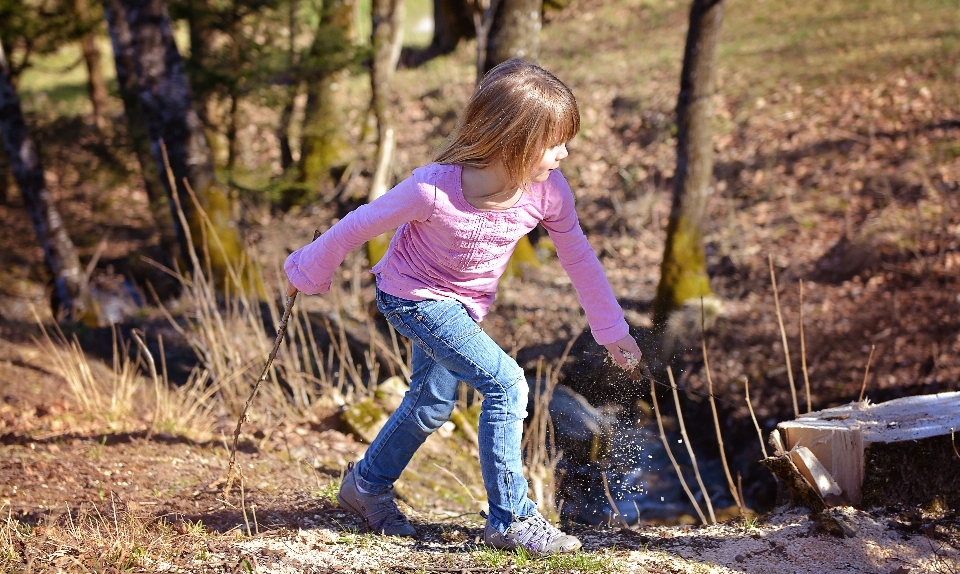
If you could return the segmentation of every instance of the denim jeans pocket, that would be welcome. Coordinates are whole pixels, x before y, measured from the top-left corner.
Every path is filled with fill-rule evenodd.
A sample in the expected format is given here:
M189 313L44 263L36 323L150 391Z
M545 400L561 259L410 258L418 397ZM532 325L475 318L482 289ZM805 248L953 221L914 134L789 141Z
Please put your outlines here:
M461 341L481 331L479 325L469 316L461 303L453 300L420 301L413 315L419 324L435 339L444 343L449 346L455 346Z
M456 346L460 341L481 332L479 325L469 316L461 303L448 299L412 301L397 297L377 290L378 307L392 326L402 335L410 339L431 356L435 356L434 345Z

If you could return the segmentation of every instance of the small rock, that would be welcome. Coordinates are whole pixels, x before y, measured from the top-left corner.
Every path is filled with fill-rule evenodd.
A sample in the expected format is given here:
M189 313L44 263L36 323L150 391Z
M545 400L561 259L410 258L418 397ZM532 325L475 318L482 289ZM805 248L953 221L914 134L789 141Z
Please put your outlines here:
M340 420L348 432L352 433L367 444L371 443L385 424L389 416L371 399L367 398L354 404L341 412Z
M393 376L378 384L375 393L375 397L388 413L393 413L400 405L409 387L401 376Z

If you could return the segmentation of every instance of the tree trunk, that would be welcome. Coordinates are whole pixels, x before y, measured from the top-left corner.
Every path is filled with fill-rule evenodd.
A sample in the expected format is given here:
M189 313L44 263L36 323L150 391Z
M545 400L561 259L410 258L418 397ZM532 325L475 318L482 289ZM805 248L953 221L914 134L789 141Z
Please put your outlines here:
M93 112L94 123L98 130L102 130L105 126L105 116L108 98L107 87L102 68L100 52L96 44L96 37L93 24L96 20L91 17L90 8L87 0L73 0L73 5L77 18L82 22L90 25L90 29L85 32L81 38L81 46L88 73L88 86Z
M287 190L284 194L283 203L285 207L304 203L316 197L320 188L334 186L335 172L346 164L349 148L345 120L344 84L348 73L346 67L352 58L353 46L355 0L334 0L325 9L310 52L310 61L306 64L312 71L307 74L307 100L301 140L298 185Z
M493 11L491 24L486 40L485 53L481 53L482 63L478 68L478 77L481 77L498 64L510 59L518 57L533 60L539 57L541 18L544 0L490 0Z
M186 237L175 214L175 206L157 170L157 164L152 155L150 138L138 95L138 74L130 31L122 5L115 1L107 1L105 5L105 17L113 48L118 87L127 120L127 131L141 170L141 175L149 202L149 208L160 237L160 246L167 259L160 262L168 265L186 254Z
M0 205L8 205L9 176L10 166L6 153L2 146L0 146Z
M297 19L298 0L289 0L288 11L288 50L287 73L289 84L286 91L286 98L280 116L277 135L280 151L281 168L285 174L289 168L293 166L293 157L289 134L292 122L296 97L299 89L300 81L299 75L296 70L298 65L295 40L298 32Z
M715 57L725 0L693 0L684 56L677 108L677 164L674 177L673 198L660 279L654 304L654 324L660 327L664 327L670 314L689 300L711 295L710 283L706 271L702 232L713 167L713 147L711 134L712 98L714 93Z
M0 46L0 134L17 183L21 190L24 203L44 252L46 262L52 274L62 316L72 319L83 315L86 288L76 248L68 236L61 217L46 186L38 148L28 132L18 95L10 80L5 53Z
M212 270L218 281L225 281L228 275L228 264L238 264L243 258L243 249L238 229L233 219L229 197L216 181L209 147L198 116L191 104L190 89L183 60L174 42L172 26L164 0L118 0L119 5L123 7L130 32L137 73L137 92L150 137L152 154L161 174L165 172L161 143L165 145L176 188L167 192L177 194L195 242L214 234L208 250ZM212 229L204 229L202 217L188 195L184 181L188 182L210 220ZM166 187L168 178L160 178Z
M367 202L373 201L384 194L391 186L392 165L396 141L393 114L390 104L391 83L399 57L399 51L403 38L404 0L374 0L372 10L372 37L373 57L371 73L372 108L377 120L378 132L377 161ZM367 248L369 264L374 265L384 255L390 239L389 235L383 235L368 242Z
M482 18L477 18L476 24L477 44L477 85L487 72L497 65L512 58L519 57L534 60L539 56L541 20L543 0L489 0L489 5ZM520 239L510 260L506 273L510 275L519 275L525 266L537 268L541 264L533 244L541 237L542 228L539 224L533 231Z
M434 18L434 27L433 36L429 50L433 56L445 55L454 51L462 40L475 37L475 30L473 16L476 11L474 7L475 2L467 0L433 0Z

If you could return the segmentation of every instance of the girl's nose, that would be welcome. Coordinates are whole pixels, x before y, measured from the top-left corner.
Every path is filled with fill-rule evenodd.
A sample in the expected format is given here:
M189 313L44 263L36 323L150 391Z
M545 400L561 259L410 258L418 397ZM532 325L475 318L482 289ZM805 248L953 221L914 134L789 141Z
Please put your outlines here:
M557 159L560 160L565 159L568 155L568 154L565 142L558 147L560 148L557 155Z

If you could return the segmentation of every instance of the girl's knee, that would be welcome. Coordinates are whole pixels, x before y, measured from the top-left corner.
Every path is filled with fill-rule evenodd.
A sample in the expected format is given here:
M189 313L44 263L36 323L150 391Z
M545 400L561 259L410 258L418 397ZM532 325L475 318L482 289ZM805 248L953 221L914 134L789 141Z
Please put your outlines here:
M484 394L483 410L493 416L510 421L522 420L526 418L529 388L525 377L522 371L512 380L503 382L495 386L495 391Z
M424 433L428 435L439 429L442 425L448 421L452 413L454 407L454 403L442 403L424 406L420 406L414 410L414 418L418 426Z

